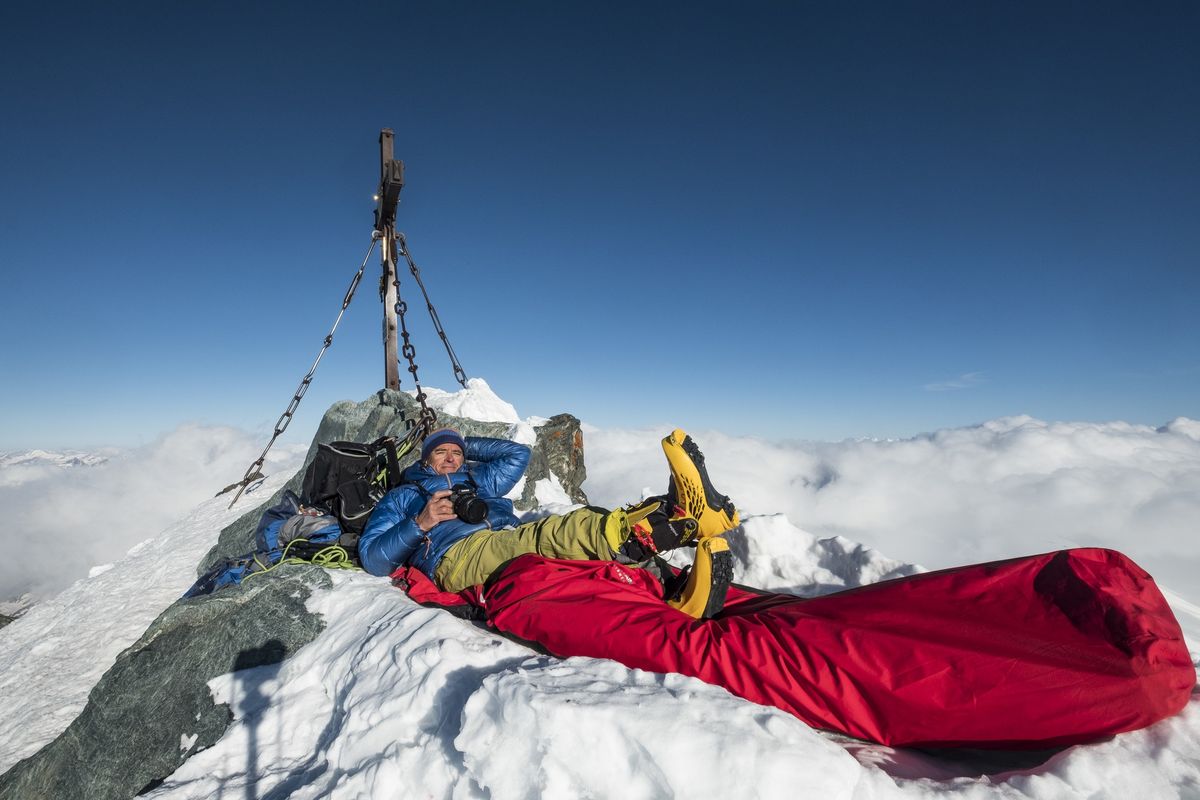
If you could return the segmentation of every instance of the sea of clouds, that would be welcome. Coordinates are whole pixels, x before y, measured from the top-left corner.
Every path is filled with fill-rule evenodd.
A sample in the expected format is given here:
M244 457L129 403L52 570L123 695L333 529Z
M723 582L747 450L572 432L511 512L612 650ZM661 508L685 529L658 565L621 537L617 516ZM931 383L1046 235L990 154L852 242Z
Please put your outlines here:
M381 796L414 789L423 796L476 796L483 788L507 796L579 795L587 791L649 797L725 793L771 796L1104 798L1190 796L1200 761L1195 704L1151 728L1060 753L1040 767L981 777L974 762L825 738L785 713L736 700L721 689L675 675L653 675L601 660L548 658L441 612L415 606L385 581L352 571L331 575L338 590L316 594L310 604L329 624L319 640L283 663L213 680L214 697L235 709L236 722L217 745L194 756L152 795L199 800L228 793ZM895 441L780 442L694 430L717 487L733 497L747 522L732 537L739 581L780 591L830 591L912 572L1081 545L1114 547L1130 555L1159 578L1194 649L1200 633L1194 530L1200 496L1200 422L1182 418L1158 428L1120 423L1055 423L1017 416ZM263 446L260 437L231 429L185 425L145 448L108 454L103 464L85 455L0 458L0 496L12 511L0 539L10 557L0 569L0 598L34 590L42 601L0 632L0 682L11 690L0 721L0 770L33 753L68 726L107 667L192 580L194 565L222 527L242 512L212 494L239 479ZM585 426L586 490L594 504L614 506L665 490L668 471L659 442L668 430L603 430ZM307 445L277 446L264 471L271 475L246 502L248 508L273 493L299 466ZM516 418L482 383L434 402L513 422ZM729 772L729 763L750 764L753 769ZM664 725L682 735L663 737Z
M783 514L798 527L819 536L839 535L896 559L934 569L1077 546L1106 546L1129 554L1173 593L1200 605L1200 553L1194 545L1200 513L1200 422L1181 417L1159 428L1123 423L1049 423L1026 417L1008 417L969 427L946 429L908 439L829 442L782 442L693 430L717 487L731 495L744 514ZM184 425L148 446L116 454L97 466L23 473L20 482L0 471L0 501L9 512L0 540L9 557L0 561L0 602L30 591L36 598L56 593L98 565L110 563L243 475L264 444L260 437L230 428ZM585 426L586 490L592 503L613 507L665 489L668 473L659 442L666 430L606 430ZM296 470L307 446L275 446L265 471Z
M159 533L201 502L242 477L266 445L262 438L233 428L185 424L146 446L125 451L106 451L107 460L88 466L59 466L46 459L0 468L0 507L5 509L6 522L0 529L0 544L7 556L0 560L0 603L28 594L34 602L52 596L87 574L94 567L118 561L134 546ZM266 471L298 467L308 446L276 446L265 465Z
M1196 546L1200 508L1200 422L1181 417L1159 428L1125 423L1049 423L1027 417L1006 417L970 427L947 429L902 440L850 440L839 442L777 442L695 431L717 488L730 494L743 513L784 513L795 525L818 536L840 535L876 549L894 559L936 569L1079 546L1099 546L1121 550L1147 569L1164 586L1194 603L1200 603L1200 550ZM667 471L658 443L663 431L609 431L588 429L585 439L589 500L604 506L628 502L631 478L638 492L664 491Z

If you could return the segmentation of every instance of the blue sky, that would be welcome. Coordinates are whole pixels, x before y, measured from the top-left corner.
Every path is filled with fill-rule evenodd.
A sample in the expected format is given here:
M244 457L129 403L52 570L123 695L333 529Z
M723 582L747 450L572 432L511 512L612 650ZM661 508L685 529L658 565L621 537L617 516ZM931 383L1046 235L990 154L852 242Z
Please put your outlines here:
M407 177L398 220L468 376L482 376L523 415L569 411L598 426L666 425L805 439L904 435L1007 415L1162 424L1177 416L1200 417L1200 49L1200 6L1183 3L600 4L388 3L329 4L5 4L0 11L0 276L1 280L0 449L141 443L187 420L269 430L314 357L370 241L380 128L392 127ZM294 424L307 437L330 401L365 398L383 383L375 259ZM453 389L451 372L410 281L406 281L423 383Z

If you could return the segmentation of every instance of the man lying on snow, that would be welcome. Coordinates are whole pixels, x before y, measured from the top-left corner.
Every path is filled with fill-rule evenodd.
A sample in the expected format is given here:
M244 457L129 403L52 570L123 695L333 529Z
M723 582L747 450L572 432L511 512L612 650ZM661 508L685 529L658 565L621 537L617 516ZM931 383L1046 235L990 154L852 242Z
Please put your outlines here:
M457 592L486 581L496 570L517 556L532 553L558 559L614 561L643 566L661 552L696 543L696 561L678 598L667 597L670 604L696 618L709 618L721 610L732 574L731 556L722 535L740 522L732 502L713 488L698 447L682 430L676 430L662 441L672 475L667 493L611 512L590 506L521 525L506 494L513 489L525 471L531 454L528 446L501 439L462 436L458 431L445 427L430 434L424 441L420 460L405 470L401 485L389 491L372 512L358 545L360 561L369 573L385 576L408 564L432 578L442 591Z

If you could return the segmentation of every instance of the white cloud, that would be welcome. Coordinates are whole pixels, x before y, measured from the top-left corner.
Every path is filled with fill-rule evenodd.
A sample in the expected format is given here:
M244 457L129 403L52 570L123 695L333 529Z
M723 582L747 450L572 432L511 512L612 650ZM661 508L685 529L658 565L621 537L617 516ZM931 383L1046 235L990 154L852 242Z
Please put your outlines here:
M874 548L889 557L935 569L1079 546L1100 546L1124 551L1165 585L1194 602L1200 601L1200 554L1195 545L1200 509L1200 423L1182 417L1159 429L1124 423L1048 423L1027 417L1009 417L972 427L948 429L904 440L870 440L833 443L784 443L695 432L715 483L747 513L785 513L797 526L819 536L841 535ZM646 491L664 492L668 469L657 442L667 431L593 431L585 438L589 500L600 505L621 505Z
M0 561L0 601L31 591L36 598L52 595L77 579L87 576L90 568L118 560L134 545L160 532L189 509L231 483L239 481L266 444L260 438L235 429L185 424L149 445L117 455L96 466L65 470L44 466L23 471L19 481L0 482L0 506L6 510L6 521L0 533L0 544L7 556ZM267 471L298 465L307 447L275 445L267 462Z
M1200 422L1181 417L1157 429L1124 423L1048 423L1027 417L1009 417L966 428L947 429L905 440L786 443L694 430L716 485L749 514L783 513L797 526L819 537L841 535L889 557L935 569L1077 546L1105 546L1125 552L1177 593L1200 605L1200 556L1194 544L1200 509ZM153 444L87 469L51 470L38 479L0 488L0 500L9 513L1 541L9 556L0 565L0 601L30 590L43 597L88 574L89 568L119 560L130 547L162 530L199 502L239 479L265 443L238 430L185 425ZM665 491L669 472L658 441L668 430L603 430L585 426L586 490L592 503L612 507ZM276 445L267 472L295 469L306 447Z
M925 384L923 388L928 391L950 391L971 388L985 382L986 380L983 372L969 372L947 381Z

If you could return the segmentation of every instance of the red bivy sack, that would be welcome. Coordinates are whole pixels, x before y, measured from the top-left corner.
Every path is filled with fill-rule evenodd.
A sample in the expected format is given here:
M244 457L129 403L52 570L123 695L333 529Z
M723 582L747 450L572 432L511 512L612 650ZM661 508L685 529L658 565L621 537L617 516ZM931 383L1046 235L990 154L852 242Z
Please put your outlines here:
M1121 553L1102 549L1077 549L911 576L810 599L731 588L724 611L713 620L697 621L663 603L659 583L644 571L608 562L561 561L522 555L486 587L482 600L491 626L538 644L554 655L609 658L633 668L693 676L751 701L784 709L814 727L892 746L1040 749L1081 743L1148 726L1184 708L1197 677L1177 621L1150 576Z

